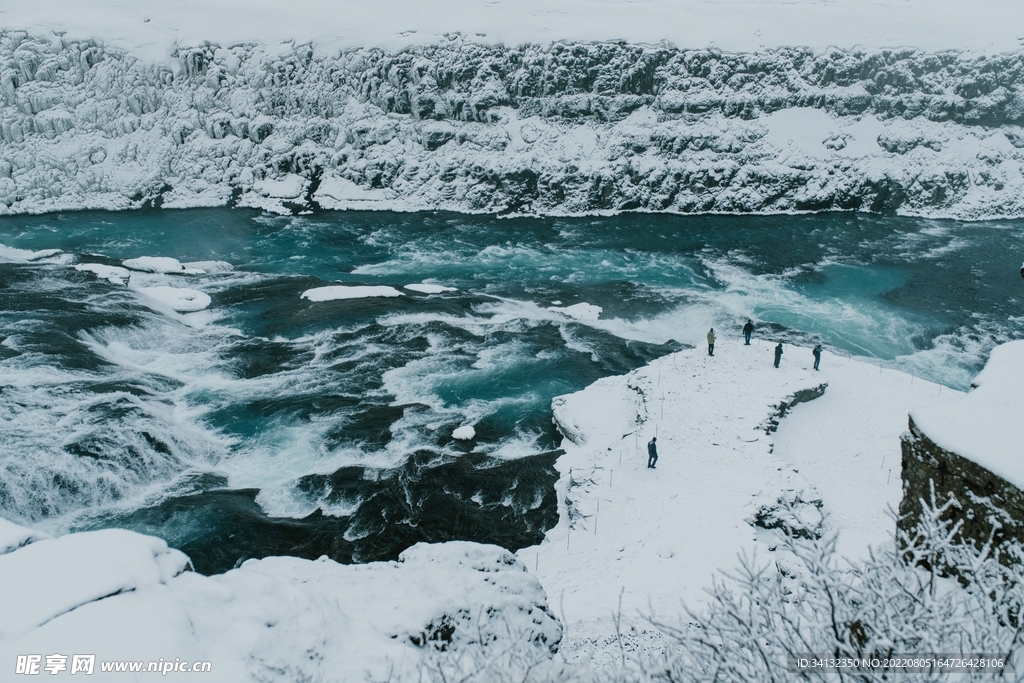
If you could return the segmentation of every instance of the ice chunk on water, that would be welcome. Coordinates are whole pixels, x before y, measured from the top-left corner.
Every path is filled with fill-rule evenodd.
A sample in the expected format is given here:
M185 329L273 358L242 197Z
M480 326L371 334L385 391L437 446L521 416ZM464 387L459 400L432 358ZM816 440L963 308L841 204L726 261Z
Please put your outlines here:
M123 285L127 282L130 277L130 272L125 268L94 263L76 264L75 269L81 271L86 271L94 273L98 277L110 281L111 283Z
M185 288L177 288L168 286L141 287L137 291L145 296L163 304L178 312L191 312L203 310L209 306L211 302L210 296L203 292L197 290Z
M404 289L427 294L434 294L452 291L457 291L457 288L431 284L422 283L420 284L409 284L404 286Z
M386 286L327 286L308 290L302 293L301 298L316 302L345 299L351 299L375 297L393 297L402 296L402 293L392 287Z
M185 273L186 267L176 259L168 257L140 257L123 261L123 265L129 269L146 272L159 273Z
M462 440L472 440L475 436L475 428L470 425L464 425L454 430L451 436L455 439Z

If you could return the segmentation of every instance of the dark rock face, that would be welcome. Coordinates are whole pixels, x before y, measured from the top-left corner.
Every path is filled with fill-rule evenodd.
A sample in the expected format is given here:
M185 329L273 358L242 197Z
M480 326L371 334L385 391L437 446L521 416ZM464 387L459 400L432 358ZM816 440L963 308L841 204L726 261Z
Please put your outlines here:
M959 534L981 546L992 538L996 545L1007 543L1024 543L1024 492L970 460L943 449L930 440L911 419L908 432L902 437L902 462L903 496L899 510L898 528L909 532L913 530L923 509L923 502L931 501L931 490L934 485L936 507L940 506L952 498L956 500L951 513L952 520L962 522ZM1001 557L1005 562L1009 557L1004 553Z

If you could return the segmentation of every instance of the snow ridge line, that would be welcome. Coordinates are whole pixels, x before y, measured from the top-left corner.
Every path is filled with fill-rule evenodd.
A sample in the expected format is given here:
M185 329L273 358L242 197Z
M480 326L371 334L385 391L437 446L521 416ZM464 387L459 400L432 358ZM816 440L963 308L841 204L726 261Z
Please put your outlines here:
M1024 214L1024 52L981 57L957 52L812 50L785 48L742 53L609 43L504 46L476 43L458 34L435 44L398 51L357 47L326 57L307 44L271 52L255 44L224 47L211 43L178 49L170 63L150 63L96 41L69 40L8 29L0 32L0 215L74 209L239 205L292 213L321 208L445 209L471 212L573 214L626 210L685 212L781 212L827 210L884 210L972 219Z

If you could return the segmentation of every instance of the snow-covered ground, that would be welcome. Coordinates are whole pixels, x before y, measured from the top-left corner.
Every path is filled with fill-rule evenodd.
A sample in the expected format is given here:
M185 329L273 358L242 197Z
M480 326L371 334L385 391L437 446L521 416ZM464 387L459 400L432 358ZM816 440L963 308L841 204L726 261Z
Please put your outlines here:
M624 376L604 378L579 393L554 399L555 418L566 437L566 454L558 461L561 520L540 546L523 549L517 555L538 577L565 620L568 657L617 658L614 615L621 612L623 633L640 647L657 646L657 636L643 617L654 614L675 624L682 602L699 610L716 571L735 569L740 552L772 562L778 536L768 529L781 524L813 533L825 514L825 530L838 531L840 555L864 559L870 546L888 542L895 530L894 512L901 498L900 434L906 430L908 409L953 405L963 394L888 368L826 352L816 373L810 349L786 346L779 369L773 368L773 344L754 341L751 346L719 340L712 358L703 347L679 352ZM647 469L647 442L656 435L659 457L656 469ZM779 418L779 406L796 396L804 399ZM794 503L799 520L789 518L779 501Z
M539 584L505 549L471 543L421 544L408 549L397 562L345 566L323 558L317 561L280 557L250 561L223 575L206 577L187 570L188 558L158 539L118 529L74 534L53 539L0 519L0 657L6 677L13 672L18 655L42 655L41 669L52 654L63 655L68 676L74 655L96 655L91 681L124 680L132 674L101 671L102 662L172 662L211 662L210 679L220 682L331 680L415 680L417 664L438 646L455 647L491 638L498 649L518 644L535 650L541 660L549 656L561 637L561 627L546 607L545 593ZM171 680L194 679L191 672L160 672Z
M282 212L322 208L450 209L463 211L573 213L620 210L777 212L834 209L888 210L971 219L1024 214L1024 92L1020 83L1023 9L1011 0L876 3L755 0L706 2L572 0L429 5L402 0L381 4L309 2L282 12L271 2L248 3L244 12L225 2L128 3L114 0L91 4L89 12L68 12L58 0L16 1L0 10L0 213L232 204Z

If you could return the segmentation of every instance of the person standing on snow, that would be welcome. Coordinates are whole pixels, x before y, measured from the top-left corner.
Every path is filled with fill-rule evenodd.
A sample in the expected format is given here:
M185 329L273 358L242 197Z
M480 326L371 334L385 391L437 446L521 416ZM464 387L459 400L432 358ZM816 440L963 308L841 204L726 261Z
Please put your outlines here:
M707 334L708 350L708 355L713 357L714 346L716 337L715 336L713 328L711 328Z
M658 459L658 456L656 444L657 437L653 437L648 444L648 454L649 452L648 468L655 468L656 463Z
M817 372L819 369L819 365L821 358L822 351L822 347L819 343L813 348L812 353L815 358L813 368Z
M751 320L749 318L742 329L742 331L745 337L745 345L750 345L750 341L752 333L754 330L754 326Z
M780 341L775 348L774 353L774 367L779 368L782 355L783 355L783 346Z

